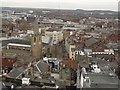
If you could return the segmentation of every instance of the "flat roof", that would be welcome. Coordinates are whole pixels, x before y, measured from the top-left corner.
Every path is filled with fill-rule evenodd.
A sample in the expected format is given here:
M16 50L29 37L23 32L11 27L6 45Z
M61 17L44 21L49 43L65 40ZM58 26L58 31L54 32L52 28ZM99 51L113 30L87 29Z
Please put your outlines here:
M15 46L26 47L31 47L31 45L21 44L13 43L9 43L6 45Z

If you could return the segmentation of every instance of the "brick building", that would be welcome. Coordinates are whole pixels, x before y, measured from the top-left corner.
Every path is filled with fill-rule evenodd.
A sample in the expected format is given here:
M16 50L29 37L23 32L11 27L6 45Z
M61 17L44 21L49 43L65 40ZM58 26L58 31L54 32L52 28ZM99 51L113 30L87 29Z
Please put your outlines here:
M1 59L2 57L1 63L2 61L2 72L4 73L9 72L9 70L13 68L13 64L15 63L17 59L16 56L2 56Z

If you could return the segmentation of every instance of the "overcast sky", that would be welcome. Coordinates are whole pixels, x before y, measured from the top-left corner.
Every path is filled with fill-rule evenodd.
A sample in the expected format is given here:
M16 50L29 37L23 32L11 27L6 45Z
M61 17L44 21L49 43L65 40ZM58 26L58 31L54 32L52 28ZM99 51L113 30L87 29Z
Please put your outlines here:
M117 11L118 9L118 1L120 0L2 0L2 7L21 7L36 8L45 8L60 9L78 9L93 10L112 10Z

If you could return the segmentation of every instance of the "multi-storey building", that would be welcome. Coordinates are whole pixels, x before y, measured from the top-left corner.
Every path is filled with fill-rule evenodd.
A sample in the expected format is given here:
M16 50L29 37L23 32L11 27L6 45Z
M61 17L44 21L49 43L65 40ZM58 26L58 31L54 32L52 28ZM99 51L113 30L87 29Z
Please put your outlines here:
M56 28L56 30L50 29L46 31L45 32L45 36L51 37L52 39L52 45L56 44L63 40L63 34L61 30L57 30Z

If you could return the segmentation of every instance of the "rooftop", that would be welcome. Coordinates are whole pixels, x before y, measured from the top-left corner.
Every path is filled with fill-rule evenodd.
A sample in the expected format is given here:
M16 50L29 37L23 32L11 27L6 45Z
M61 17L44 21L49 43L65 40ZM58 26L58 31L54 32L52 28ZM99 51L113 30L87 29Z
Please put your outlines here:
M22 66L18 68L14 68L9 74L8 72L8 76L12 78L16 78L28 68L26 66Z
M86 78L89 78L91 83L90 86L90 87L95 88L103 88L107 87L112 88L118 88L118 84L119 86L118 82L119 80L117 76L114 71L114 67L112 66L110 62L103 60L99 59L95 59L90 63L93 63L93 62L99 65L97 66L100 68L100 72L97 73L95 72L90 71L93 69L91 67L90 69L90 65L89 63L89 68L88 66L84 68L86 68L86 73L85 73L82 75ZM85 87L89 86L87 82L84 82Z
M56 32L54 31L58 32L62 30L58 28L51 28L45 31L54 32Z
M85 41L85 44L86 46L90 46L96 43L98 40L97 40L93 37L91 37L91 38Z
M46 36L42 36L42 43L49 44L51 40L51 38Z
M31 47L31 45L22 44L12 43L11 43L6 44L10 46L14 46L25 47Z

